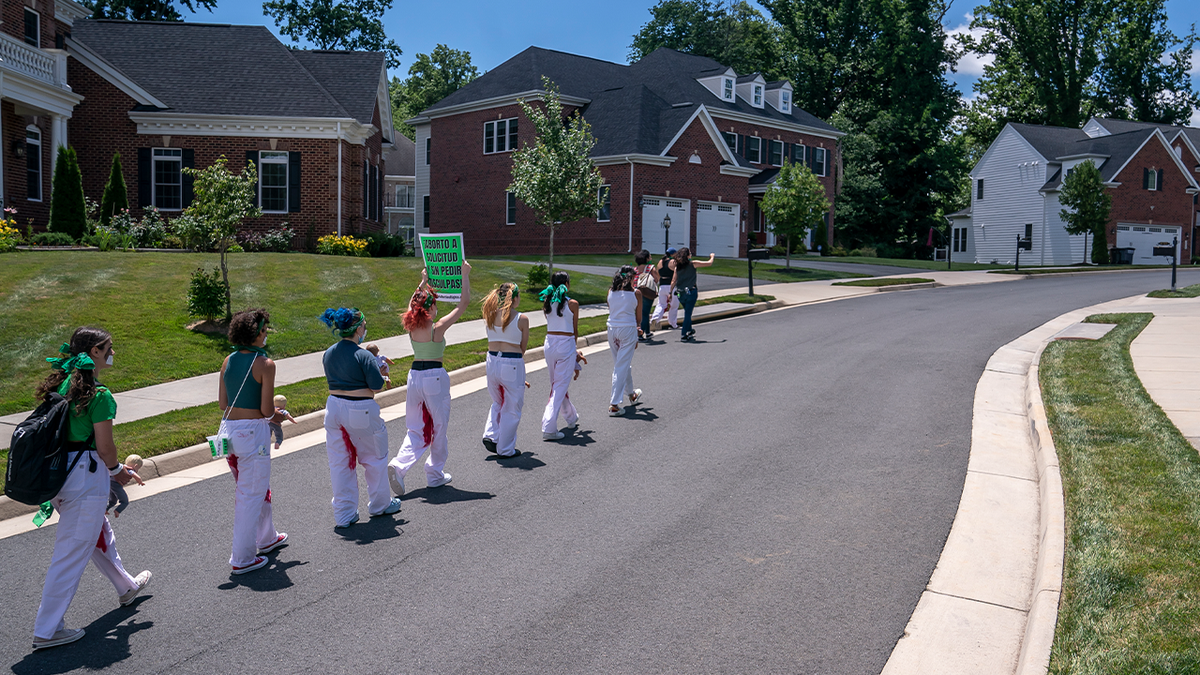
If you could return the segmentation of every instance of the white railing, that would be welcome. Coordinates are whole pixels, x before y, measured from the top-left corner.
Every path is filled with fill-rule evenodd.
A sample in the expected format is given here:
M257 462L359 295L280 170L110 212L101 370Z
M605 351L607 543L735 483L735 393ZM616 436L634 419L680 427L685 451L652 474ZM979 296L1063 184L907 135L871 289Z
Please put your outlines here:
M0 33L0 67L44 82L56 86L66 88L66 54L51 54L20 41L8 35Z

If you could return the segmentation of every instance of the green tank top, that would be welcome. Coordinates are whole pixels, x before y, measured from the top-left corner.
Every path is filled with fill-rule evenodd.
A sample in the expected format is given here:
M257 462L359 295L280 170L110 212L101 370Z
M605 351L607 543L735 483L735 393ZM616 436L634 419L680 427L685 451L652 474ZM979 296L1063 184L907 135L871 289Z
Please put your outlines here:
M412 339L413 355L414 361L429 360L439 360L443 358L446 343L445 338L439 342L430 341L428 342L419 342Z
M240 352L235 352L229 358L224 375L224 379L227 396L232 407L244 408L258 411L261 407L262 389L261 383L255 380L252 374L247 374L258 355L257 353L244 354Z

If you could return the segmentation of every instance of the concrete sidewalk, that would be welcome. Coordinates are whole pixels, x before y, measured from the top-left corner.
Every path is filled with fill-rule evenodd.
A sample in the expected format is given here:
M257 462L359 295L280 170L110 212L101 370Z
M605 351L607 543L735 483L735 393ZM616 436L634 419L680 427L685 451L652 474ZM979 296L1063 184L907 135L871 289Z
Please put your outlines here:
M1154 313L1154 319L1131 344L1130 351L1137 374L1150 396L1164 411L1172 422L1196 448L1200 450L1200 355L1195 352L1193 341L1200 332L1200 298L1188 299L1179 298L1173 299L1142 298L1127 311L1149 311Z

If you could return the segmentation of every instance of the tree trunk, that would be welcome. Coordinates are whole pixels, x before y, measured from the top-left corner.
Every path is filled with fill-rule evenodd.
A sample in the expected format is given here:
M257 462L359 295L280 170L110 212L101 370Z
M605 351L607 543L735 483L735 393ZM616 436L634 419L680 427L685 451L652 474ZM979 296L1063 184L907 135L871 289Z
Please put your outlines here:
M552 277L554 270L553 262L554 248L554 238L555 228L552 223L549 228L550 232L549 247L549 273Z
M1107 238L1104 231L1106 226L1102 225L1093 231L1092 252L1092 259L1095 264L1102 265L1109 264L1107 244Z
M786 267L790 269L790 234L788 234L786 238L786 258L787 264L786 262Z
M229 245L227 241L222 244L220 255L220 264L225 291L226 321L230 322L232 317L231 306L231 296L226 257Z

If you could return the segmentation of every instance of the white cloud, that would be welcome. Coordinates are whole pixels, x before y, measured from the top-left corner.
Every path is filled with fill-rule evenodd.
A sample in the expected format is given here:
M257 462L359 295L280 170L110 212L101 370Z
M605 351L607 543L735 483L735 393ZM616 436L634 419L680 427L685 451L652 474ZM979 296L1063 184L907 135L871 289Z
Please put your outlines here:
M1200 109L1194 109L1193 114L1189 123L1189 126L1197 128L1200 128Z
M1191 58L1192 69L1188 73L1193 76L1200 75L1200 49L1194 49Z
M994 55L980 55L973 52L967 52L956 62L956 71L962 74L974 76L981 76L984 72L984 68L994 62ZM973 17L969 14L964 17L963 23L958 26L948 30L948 35L952 40L961 35L970 35L977 40L981 38L985 31L981 29L970 29L970 23Z

